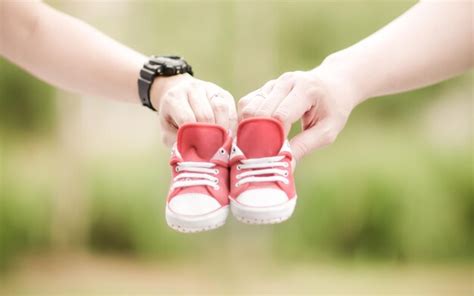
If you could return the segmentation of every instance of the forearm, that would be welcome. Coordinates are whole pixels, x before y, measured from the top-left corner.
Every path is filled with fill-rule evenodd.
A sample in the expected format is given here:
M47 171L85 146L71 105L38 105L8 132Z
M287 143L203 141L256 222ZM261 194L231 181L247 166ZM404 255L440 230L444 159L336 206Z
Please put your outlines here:
M17 64L42 79L58 87L79 93L139 103L137 92L137 79L140 68L146 60L145 56L131 49L124 46L101 33L90 26L74 18L57 11L44 4L37 3L2 4L1 15L2 23L0 34L1 52L4 57ZM9 17L10 13L17 17Z
M353 86L353 90L357 103L371 97L395 93L405 91L435 83L467 71L473 64L473 44L472 1L453 2L422 2L417 4L404 14L379 31L358 43L332 55L323 63L323 67L340 76Z

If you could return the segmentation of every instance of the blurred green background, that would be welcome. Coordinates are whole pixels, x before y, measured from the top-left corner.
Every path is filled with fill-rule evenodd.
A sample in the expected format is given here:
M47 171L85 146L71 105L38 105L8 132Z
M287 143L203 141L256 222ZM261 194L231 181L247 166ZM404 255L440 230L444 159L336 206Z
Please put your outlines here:
M443 83L416 91L372 100L359 106L334 144L307 157L297 166L296 179L299 201L294 217L284 224L264 227L239 224L231 218L221 230L194 235L183 235L168 229L164 220L164 202L169 183L168 150L161 143L156 116L143 108L95 98L79 98L51 87L0 58L0 283L7 293L137 293L312 293L316 292L357 294L406 293L472 295L472 267L474 251L472 72ZM123 43L147 54L179 54L191 61L198 78L212 81L227 89L238 98L287 71L309 69L318 65L328 54L348 46L369 35L408 9L415 1L191 1L134 1L48 2L54 7L83 20Z

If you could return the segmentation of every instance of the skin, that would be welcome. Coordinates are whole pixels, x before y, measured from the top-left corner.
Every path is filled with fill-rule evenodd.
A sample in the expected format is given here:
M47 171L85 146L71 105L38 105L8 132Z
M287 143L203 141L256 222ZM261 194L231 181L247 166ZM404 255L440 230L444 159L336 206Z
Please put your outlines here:
M424 1L415 5L405 13L380 30L355 45L330 55L316 68L309 71L286 72L278 78L267 82L264 86L240 99L239 104L239 115L240 119L256 116L271 116L283 122L288 130L293 123L301 119L302 131L290 141L296 160L314 150L334 142L346 123L353 109L361 103L370 98L406 91L436 83L467 71L473 66L473 3L469 1L452 1L440 2Z
M23 68L35 76L57 87L73 92L139 104L137 80L141 67L147 60L146 56L113 40L82 21L60 12L39 1L0 1L0 55L15 64ZM215 84L197 79L187 74L170 77L160 77L155 79L151 91L152 104L158 111L163 140L168 145L173 145L178 127L187 122L201 122L216 123L230 129L235 129L237 116L234 100L230 94Z

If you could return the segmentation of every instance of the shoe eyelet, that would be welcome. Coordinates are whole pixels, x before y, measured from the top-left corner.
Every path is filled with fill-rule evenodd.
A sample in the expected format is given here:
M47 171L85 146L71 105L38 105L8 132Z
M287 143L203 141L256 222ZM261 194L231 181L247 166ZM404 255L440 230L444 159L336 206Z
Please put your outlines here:
M288 163L285 162L283 165L284 167L288 167L289 166Z
M238 181L235 185L235 187L239 187L240 185L240 183Z
M217 178L212 181L217 184L219 183L219 180Z
M237 174L236 177L236 179L241 179L241 175L239 174Z
M285 171L284 174L285 177L288 177L289 174L288 171Z
M218 169L214 169L214 173L215 175L219 174L219 170Z
M220 152L221 155L224 155L225 153L225 151L222 147L219 152Z
M176 172L180 172L180 169L178 165L175 169Z
M213 186L214 191L215 190L219 190L220 188L220 186L216 185L218 186Z
M236 168L238 168L236 169L240 171L241 170L241 166L239 165L238 164Z
M236 148L234 146L232 149L232 153L235 153L236 152Z

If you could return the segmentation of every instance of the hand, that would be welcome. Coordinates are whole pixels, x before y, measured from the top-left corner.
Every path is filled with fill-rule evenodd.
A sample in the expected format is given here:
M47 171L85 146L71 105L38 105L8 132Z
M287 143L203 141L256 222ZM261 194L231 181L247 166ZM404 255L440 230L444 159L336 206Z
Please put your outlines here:
M222 126L235 132L237 121L237 114L235 106L235 102L231 94L215 84L197 79L188 74L182 74L177 76L165 77L158 77L151 89L152 104L158 111L162 133L162 139L165 145L171 146L176 140L176 134L179 127L185 123L198 122L214 123Z
M323 64L319 68L306 72L299 71L284 73L278 79L269 81L261 88L243 97L239 102L239 115L240 119L259 116L271 116L281 121L284 125L287 133L293 123L301 118L302 132L289 141L294 155L297 161L311 151L334 142L337 136L343 128L357 101L357 97L354 93L350 84L338 72Z

